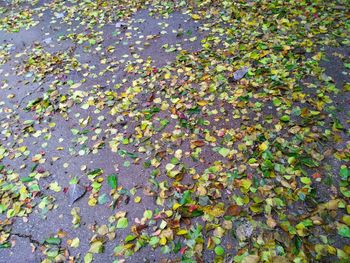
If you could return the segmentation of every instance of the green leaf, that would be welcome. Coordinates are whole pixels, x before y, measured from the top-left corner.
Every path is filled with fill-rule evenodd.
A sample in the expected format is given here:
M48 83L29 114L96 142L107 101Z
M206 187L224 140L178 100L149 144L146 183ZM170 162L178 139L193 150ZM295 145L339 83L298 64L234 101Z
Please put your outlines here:
M224 157L227 157L229 155L230 151L229 149L225 148L219 148L221 149L217 152Z
M191 202L192 198L191 200L191 192L188 190L186 190L183 194L183 195L179 203L181 204L179 205L183 205Z
M61 188L57 182L55 182L57 181L53 182L49 185L49 189L55 192L60 192L62 188Z
M154 213L150 210L145 210L147 211L144 211L143 217L147 219L151 219L153 214Z
M5 242L7 243L0 244L0 249L8 248L12 247L11 246L10 242Z
M149 242L150 245L153 246L157 245L159 242L159 237L155 236L151 237L151 238Z
M344 226L339 227L338 230L338 234L344 237L349 238L350 238L350 229L349 227L344 225Z
M129 242L135 239L137 237L133 235L129 235L127 236L126 237L124 241L126 242Z
M84 263L91 263L93 261L93 257L92 253L87 253L84 257Z
M26 182L30 182L34 180L34 178L30 177L23 177L19 180L22 180L20 181L25 183Z
M76 176L72 178L69 182L70 185L78 184L78 180L79 181L77 177Z
M98 197L98 203L102 205L107 203L109 200L108 195L105 193L101 195Z
M117 226L115 226L119 229L123 229L127 227L128 225L128 219L126 218L120 218L117 223Z
M224 252L225 252L223 247L221 246L216 246L214 250L216 255L219 255L220 256L224 254Z
M344 196L349 198L350 196L350 190L347 189L347 187L340 187L340 191Z
M77 129L71 129L71 131L73 135L77 135L79 132L79 130Z
M119 245L115 247L114 250L115 255L119 255L124 249L124 246L123 245Z
M350 171L346 166L342 166L340 169L340 170L339 174L343 181L344 180L346 181L350 175Z
M307 177L301 177L300 180L303 184L310 185L311 183L311 179Z
M294 246L292 250L292 253L295 255L297 255L299 252L302 246L302 241L300 237L299 236L295 236L294 239Z
M48 258L54 258L59 254L59 250L58 247L54 247L52 248L48 248L50 249L46 250L46 254Z
M176 242L178 243L175 243L175 245L173 249L174 254L175 253L178 253L180 251L181 247L181 243L180 242Z
M192 211L192 212L190 216L191 217L196 217L201 216L205 213L203 211L199 210L195 209L197 210Z
M90 253L94 253L94 254L98 253L102 253L104 250L103 242L99 240L95 241L91 244L89 251Z
M289 122L290 121L290 117L287 115L282 116L280 119L282 122Z
M61 243L61 239L60 238L50 237L51 238L48 238L44 241L47 243L53 245L59 245Z
M72 241L70 245L72 248L76 248L79 247L80 243L80 241L78 237L77 237L73 239L72 240Z
M109 186L113 189L116 189L117 187L117 176L116 174L112 174L107 177L107 182Z

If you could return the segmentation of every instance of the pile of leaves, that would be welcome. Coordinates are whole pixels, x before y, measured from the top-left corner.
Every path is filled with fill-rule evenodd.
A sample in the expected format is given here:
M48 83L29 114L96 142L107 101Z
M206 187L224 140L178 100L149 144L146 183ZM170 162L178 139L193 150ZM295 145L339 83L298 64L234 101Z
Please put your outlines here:
M331 261L350 262L350 128L349 124L350 60L350 6L348 1L293 1L271 0L245 1L88 1L65 1L43 1L30 10L23 2L20 9L4 12L0 21L0 30L15 32L47 23L68 27L56 37L35 42L19 51L6 44L0 45L0 63L11 68L3 69L5 73L14 72L30 92L22 99L23 92L13 90L10 78L2 80L0 88L1 139L0 144L0 247L15 251L16 221L50 220L49 215L62 206L73 224L40 241L29 239L34 247L40 247L43 262L58 262L80 260L92 262L112 244L114 262L136 262L139 255L144 257L153 249L169 262L327 262ZM73 235L101 207L108 209L102 223L89 224L90 235L84 235L84 241ZM139 30L149 18L159 22L160 32ZM175 15L181 16L182 24L168 27ZM63 50L54 50L54 44L69 45ZM88 243L90 247L79 250L80 242ZM94 166L92 159L106 166ZM332 63L337 64L337 71L332 70ZM55 165L67 172L57 172ZM64 194L66 202L59 201Z

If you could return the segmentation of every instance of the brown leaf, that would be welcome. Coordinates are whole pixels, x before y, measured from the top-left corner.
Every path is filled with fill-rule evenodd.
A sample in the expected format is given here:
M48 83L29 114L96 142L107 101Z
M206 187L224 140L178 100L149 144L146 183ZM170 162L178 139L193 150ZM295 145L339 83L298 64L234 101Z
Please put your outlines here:
M226 210L225 215L232 216L237 216L239 215L241 211L241 207L237 205L230 205Z
M270 216L268 216L266 221L267 225L271 228L275 228L277 224L275 220Z
M191 142L191 144L193 148L197 147L201 147L205 145L205 142L201 140L195 140Z
M156 154L156 156L158 156L163 159L166 155L166 151L158 151Z
M141 224L139 225L131 227L133 228L131 229L134 234L139 235L141 234L142 230L146 229L147 227L148 229L148 225L144 224Z

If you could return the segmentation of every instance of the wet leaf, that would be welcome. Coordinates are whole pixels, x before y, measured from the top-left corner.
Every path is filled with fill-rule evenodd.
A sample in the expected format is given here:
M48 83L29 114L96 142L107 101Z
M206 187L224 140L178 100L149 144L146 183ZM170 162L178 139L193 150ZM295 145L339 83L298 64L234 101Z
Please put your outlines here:
M220 148L219 153L220 154L224 157L227 157L229 155L230 151L229 149L225 148Z
M116 189L117 187L117 176L116 174L112 174L107 177L107 182L109 186L113 189Z
M59 245L61 243L61 239L59 238L53 237L49 237L51 238L48 238L44 241L47 243L53 245Z
M215 249L215 254L220 256L224 254L225 252L224 248L221 246L216 246Z
M104 246L102 241L97 241L99 240L92 242L90 246L89 252L94 254L98 253L102 253L104 250Z
M84 263L91 263L93 260L93 254L91 253L87 253L86 255L85 253L84 259Z
M349 238L350 238L350 227L343 225L344 226L340 226L338 229L338 234L344 237Z
M249 70L249 68L245 66L246 67L240 68L242 69L237 70L233 73L233 77L235 81L237 81L243 78Z
M60 192L61 191L61 187L59 186L57 182L52 182L54 183L51 183L49 187L50 189L51 190L56 192Z
M128 219L126 218L120 218L117 223L117 226L116 227L120 229L123 229L128 227Z
M72 204L78 200L85 194L86 190L86 188L78 184L71 184L69 187L68 192L69 196L69 200L70 204Z
M73 239L72 240L70 244L70 245L72 248L76 248L80 246L80 241L78 237L77 237Z
M227 207L225 214L225 215L232 216L237 216L239 215L241 211L241 207L237 205L229 205L231 206Z

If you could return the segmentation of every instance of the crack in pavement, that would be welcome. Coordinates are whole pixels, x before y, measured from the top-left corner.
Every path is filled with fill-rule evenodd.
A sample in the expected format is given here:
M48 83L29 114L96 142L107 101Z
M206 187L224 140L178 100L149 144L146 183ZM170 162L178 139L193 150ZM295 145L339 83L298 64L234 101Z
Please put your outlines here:
M28 234L15 233L11 233L11 236L17 236L21 238L25 238L29 239L29 240L31 243L36 245L39 246L42 244L37 240L32 237L32 235Z

